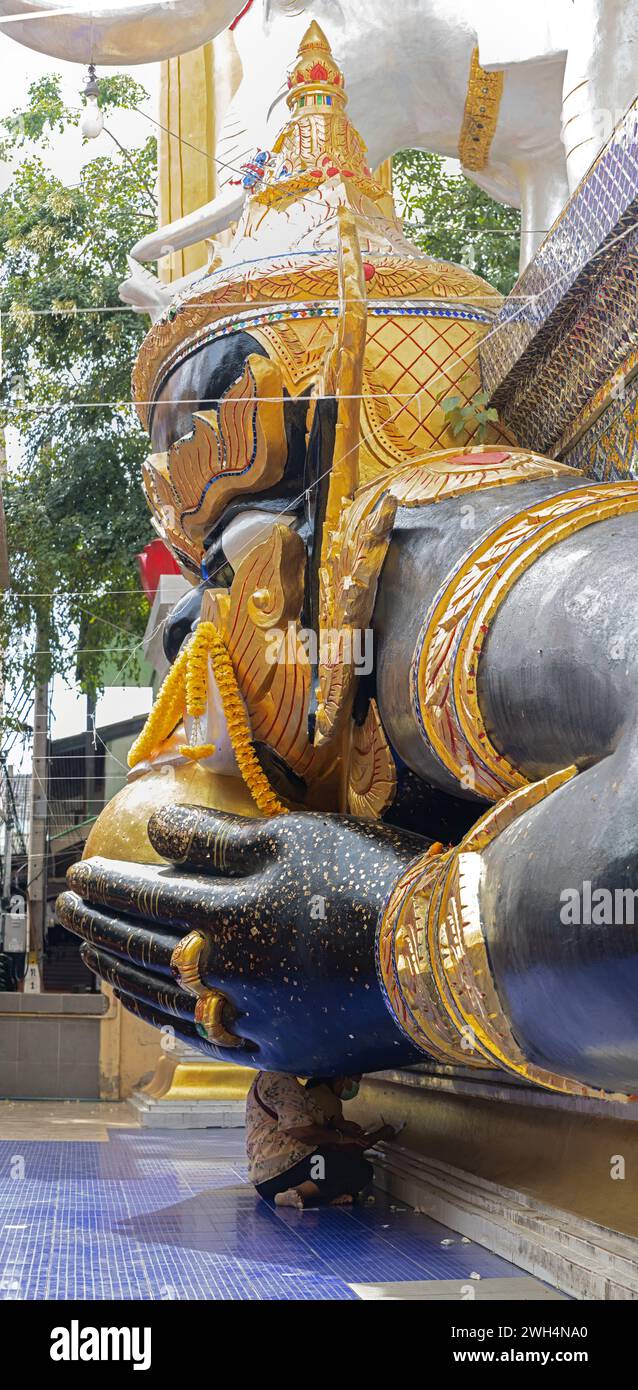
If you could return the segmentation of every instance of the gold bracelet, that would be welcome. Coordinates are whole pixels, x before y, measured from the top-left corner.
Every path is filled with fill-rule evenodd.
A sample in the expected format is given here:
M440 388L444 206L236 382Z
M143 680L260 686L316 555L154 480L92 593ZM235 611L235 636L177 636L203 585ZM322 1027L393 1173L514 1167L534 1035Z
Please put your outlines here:
M484 815L455 849L428 854L412 862L393 888L383 914L377 939L377 967L381 988L389 1009L404 1034L426 1054L439 1061L484 1069L503 1069L537 1086L568 1095L626 1102L627 1095L598 1090L529 1062L515 1038L494 982L480 911L479 890L483 862L482 851L517 818L577 774L575 765L509 794Z
M492 1064L468 1046L462 1032L443 1005L435 974L428 921L433 904L439 905L442 885L453 851L432 854L429 850L425 856L412 862L396 884L386 905L377 937L377 968L383 994L395 1019L408 1039L431 1057L447 1063L488 1066Z
M480 910L479 887L483 864L482 851L517 818L576 775L577 767L571 766L512 793L484 815L470 831L450 859L442 892L438 929L445 966L445 999L457 1024L475 1037L477 1047L496 1065L535 1085L564 1094L597 1099L627 1101L627 1095L598 1090L530 1063L519 1046L500 1000L492 972Z
M548 549L586 526L638 508L638 481L623 483L591 485L554 495L511 517L484 538L468 555L440 591L431 608L419 638L412 663L410 683L413 712L423 736L440 762L462 785L494 802L509 792L528 785L526 777L495 746L485 726L478 698L478 664L495 614L517 580Z

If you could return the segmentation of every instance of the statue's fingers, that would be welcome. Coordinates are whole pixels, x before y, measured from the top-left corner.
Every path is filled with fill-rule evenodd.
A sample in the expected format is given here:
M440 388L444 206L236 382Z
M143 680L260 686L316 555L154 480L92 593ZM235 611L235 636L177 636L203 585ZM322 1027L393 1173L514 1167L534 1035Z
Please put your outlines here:
M202 870L230 877L239 877L255 873L276 856L280 847L277 818L249 818L201 807L181 805L163 808L153 813L148 823L148 834L152 845L162 857L193 871Z
M158 931L149 930L133 920L108 915L87 904L75 892L67 891L59 895L56 906L58 917L64 926L96 948L102 948L123 959L172 977L171 964L172 954L183 934L180 930L171 930L165 927Z
M133 997L157 1007L168 1017L169 1022L171 1018L195 1022L196 999L170 980L163 977L159 979L149 972L145 972L125 963L118 957L102 949L97 949L85 940L79 950L84 962L90 970L115 989L124 991Z
M182 983L188 994L194 978L197 988L243 994L236 1007L243 1012L245 990L263 975L274 949L272 930L260 936L256 924L262 920L247 901L237 902L243 893L236 880L216 882L193 875L170 876L163 880L157 871L153 880L144 866L95 859L83 861L72 867L67 876L73 886L58 898L58 912L63 923L93 946L125 961Z
M68 886L85 901L98 908L105 907L120 915L158 924L171 930L187 929L193 926L214 926L216 912L228 909L228 885L222 880L175 873L167 868L94 857L74 864L67 873Z
M161 1031L163 1035L162 1048L169 1056L174 1038L180 1040L219 1061L231 1062L237 1065L238 1055L236 1050L210 1042L195 1024L185 1020L176 1020L164 1013L159 1007L140 1000L120 989L114 987L114 995L121 1002L122 1006L141 1020ZM242 1053L242 1062L248 1060Z
M254 1051L257 1045L242 1034L236 1022L236 1011L221 991L204 988L200 983L196 992L186 990L179 984L143 972L103 949L97 949L85 940L81 948L81 956L88 968L114 988L118 995L123 994L161 1013L163 1028L175 1021L193 1025L196 1034L217 1045L233 1050Z

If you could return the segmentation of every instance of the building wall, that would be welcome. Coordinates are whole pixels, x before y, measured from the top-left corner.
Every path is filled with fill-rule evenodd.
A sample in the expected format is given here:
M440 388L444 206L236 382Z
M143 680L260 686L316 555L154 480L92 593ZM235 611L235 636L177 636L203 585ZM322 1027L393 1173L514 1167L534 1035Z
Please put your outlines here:
M97 1099L100 1094L99 1067L100 1036L109 1002L100 994L25 994L17 993L0 993L0 1099Z
M128 734L109 741L105 750L104 759L104 800L105 804L125 785L128 772L127 755L134 739L133 735Z
M137 1087L155 1071L156 1064L161 1052L161 1035L159 1031L128 1013L114 997L110 987L103 984L103 995L108 999L108 1012L101 1021L99 1049L99 1093L101 1099L114 1101L127 1099Z

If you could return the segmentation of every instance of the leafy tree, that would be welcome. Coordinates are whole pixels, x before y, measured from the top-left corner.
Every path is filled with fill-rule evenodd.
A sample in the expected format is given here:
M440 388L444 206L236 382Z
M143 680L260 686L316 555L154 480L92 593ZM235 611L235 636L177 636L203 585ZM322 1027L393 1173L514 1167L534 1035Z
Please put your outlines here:
M446 173L445 162L440 156L417 150L406 150L393 158L393 179L395 196L407 231L416 244L430 255L468 265L504 294L509 292L517 277L520 229L520 211L498 204L467 178Z
M127 250L158 218L153 193L157 158L155 138L127 152L113 137L112 148L85 163L76 185L67 186L46 167L40 152L58 134L79 123L81 112L64 106L58 76L46 76L29 87L27 104L0 125L0 155L11 162L11 181L0 197L0 303L3 343L3 377L0 422L19 432L19 460L3 477L12 587L2 606L0 625L5 680L15 691L55 672L79 675L84 690L96 691L114 664L134 677L146 606L139 586L135 556L152 533L140 485L140 469L148 445L131 404L130 370L147 325L145 319L120 303L117 287L127 273ZM100 100L106 117L114 107L134 107L147 95L129 76L102 79Z

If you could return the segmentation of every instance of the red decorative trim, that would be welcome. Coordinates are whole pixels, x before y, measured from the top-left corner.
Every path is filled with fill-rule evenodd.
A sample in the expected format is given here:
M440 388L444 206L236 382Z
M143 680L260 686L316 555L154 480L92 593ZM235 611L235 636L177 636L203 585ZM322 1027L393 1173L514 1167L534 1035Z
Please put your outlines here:
M456 455L447 461L449 465L468 464L476 464L482 466L486 464L491 465L498 465L507 461L511 456L511 452L483 452L472 454L473 453Z
M251 8L254 0L248 0L248 1L243 8L230 25L229 28L232 32L240 21Z

